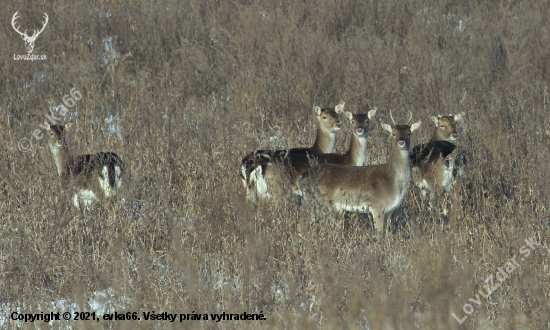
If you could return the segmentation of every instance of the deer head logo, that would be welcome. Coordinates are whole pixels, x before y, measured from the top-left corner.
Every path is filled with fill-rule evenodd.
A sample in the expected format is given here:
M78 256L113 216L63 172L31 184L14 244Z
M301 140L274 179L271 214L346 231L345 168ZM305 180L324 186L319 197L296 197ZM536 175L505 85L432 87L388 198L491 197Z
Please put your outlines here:
M13 16L12 21L12 26L17 33L19 33L25 42L25 46L29 54L32 53L32 52L34 48L34 44L36 39L44 29L46 26L48 22L48 15L44 13L45 23L44 21L43 26L40 31L34 30L34 32L32 36L28 36L26 33L27 29L23 32L19 32L19 27L16 27L15 22L18 17L19 19L18 12L17 10L16 12Z

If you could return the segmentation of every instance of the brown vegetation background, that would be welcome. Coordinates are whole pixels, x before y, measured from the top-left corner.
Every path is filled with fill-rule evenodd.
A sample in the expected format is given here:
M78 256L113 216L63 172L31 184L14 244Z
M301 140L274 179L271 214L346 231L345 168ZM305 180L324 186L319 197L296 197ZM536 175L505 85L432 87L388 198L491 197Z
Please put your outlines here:
M110 311L149 311L179 313L265 313L267 321L185 322L184 328L365 329L548 329L550 322L550 294L548 193L550 150L550 45L549 1L377 1L330 0L278 1L174 1L147 1L5 2L0 17L0 263L0 316L8 320L10 311L49 312L52 301L70 300L86 311L94 292L110 292L106 304ZM428 140L433 129L429 115L465 112L458 145L469 153L466 175L456 188L461 198L450 217L425 209L412 182L401 209L393 215L394 228L384 242L376 241L365 217L350 216L343 229L336 216L310 223L310 211L289 198L267 206L248 204L238 174L241 157L257 148L284 148L311 145L315 132L312 105L333 106L342 100L352 112L365 112L376 105L379 110L368 141L368 164L385 163L389 150L388 135L382 131L378 120L388 122L391 108L397 121L405 121L410 110L423 126L412 138L414 145ZM72 190L61 187L46 138L36 141L31 134L73 86L84 95L70 114L77 127L67 136L72 154L115 151L129 166L121 201L111 215L98 204L85 216L71 206ZM484 280L515 255L531 235L542 245L487 299L460 326L450 315L464 316L462 306L484 287ZM51 20L36 42L34 55L47 54L47 61L15 61L12 54L25 54L24 42L9 25L17 9L22 29L40 28L44 11ZM121 329L181 328L182 324L161 322L99 322L94 327ZM337 151L346 151L350 133L345 128L338 138ZM35 147L28 153L19 152L17 142L29 137ZM91 328L90 322L56 323L55 327ZM4 328L30 325L9 321Z

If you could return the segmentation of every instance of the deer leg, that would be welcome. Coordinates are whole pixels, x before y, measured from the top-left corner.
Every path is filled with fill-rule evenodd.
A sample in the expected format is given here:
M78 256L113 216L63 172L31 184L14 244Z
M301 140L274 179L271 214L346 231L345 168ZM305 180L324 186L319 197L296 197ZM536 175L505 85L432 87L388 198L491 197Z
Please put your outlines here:
M386 220L384 213L385 212L377 212L379 211L372 210L373 219L374 223L374 228L379 232L383 230L384 230L384 224Z
M339 221L341 225L340 226L342 229L343 231L345 228L345 210L341 209L338 213L338 215Z
M390 226L391 222L391 216L393 212L389 212L384 215L384 228L385 232Z
M85 214L85 208L81 203L81 199L78 192L76 192L73 197L72 200L73 204L75 207L82 215L83 217Z
M448 207L450 202L449 199L449 195L446 191L443 195L443 199L442 212L444 216L447 216L448 212Z

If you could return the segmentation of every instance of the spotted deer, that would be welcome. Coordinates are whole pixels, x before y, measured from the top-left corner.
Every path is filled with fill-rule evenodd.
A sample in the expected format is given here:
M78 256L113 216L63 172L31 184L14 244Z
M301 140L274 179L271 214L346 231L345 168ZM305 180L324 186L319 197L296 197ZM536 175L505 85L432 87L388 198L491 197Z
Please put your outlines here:
M379 231L385 228L392 212L399 207L406 193L407 186L411 175L411 170L409 160L409 150L411 133L417 130L422 125L420 121L410 125L412 113L408 123L404 125L397 125L389 112L394 126L382 123L382 128L392 136L392 150L387 164L356 167L336 164L324 164L313 167L304 173L299 183L299 194L321 201L324 210L332 210L338 212L343 210L364 213L371 213L374 221L374 228Z
M459 113L461 114L444 116L439 115L430 117L435 126L431 139L427 144L418 145L412 148L410 157L413 168L418 170L418 178L415 177L415 183L419 188L423 197L429 192L439 192L444 191L449 192L456 181L458 176L462 176L466 160L464 154L459 152L454 142L458 139L456 124L464 117L464 113Z
M77 191L73 198L73 203L75 207L82 210L82 206L87 209L93 201L97 201L109 208L111 199L116 195L121 186L124 169L123 163L119 157L114 153L108 152L102 152L95 154L89 154L73 157L69 154L65 138L65 133L71 128L71 123L64 126L60 125L51 125L48 131L49 135L49 144L63 188L68 187L70 181L72 181Z
M258 150L248 154L242 159L240 176L244 186L247 191L247 199L254 201L270 198L274 194L280 194L283 190L287 190L288 186L298 177L296 172L301 164L309 163L311 157L333 152L334 150L336 133L341 130L341 124L339 116L344 110L344 102L342 102L333 109L329 108L322 109L318 106L314 106L314 112L317 118L317 132L316 139L312 147L306 148L295 148L287 150Z

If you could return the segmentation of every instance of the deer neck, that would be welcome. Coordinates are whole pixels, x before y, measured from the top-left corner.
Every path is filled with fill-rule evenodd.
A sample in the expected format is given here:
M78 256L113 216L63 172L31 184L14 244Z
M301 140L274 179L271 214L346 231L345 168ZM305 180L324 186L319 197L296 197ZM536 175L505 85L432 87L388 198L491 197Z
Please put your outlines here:
M310 148L310 152L315 155L330 153L334 152L335 141L336 133L329 131L325 131L320 127L318 126L316 139L314 145Z
M436 127L432 135L430 142L443 141L447 140L448 139L444 137L439 129Z
M409 149L401 150L394 146L390 155L389 161L386 169L389 176L394 178L396 186L402 187L406 186L410 178L411 174L411 170L409 160Z
M54 147L50 146L51 151L55 162L58 173L60 177L68 177L69 173L69 166L71 159L65 146L61 147Z
M351 160L351 163L355 164L355 166L364 166L366 162L366 157L367 149L366 151L367 143L367 137L359 137L353 134L351 140L350 147L348 151L345 156Z

